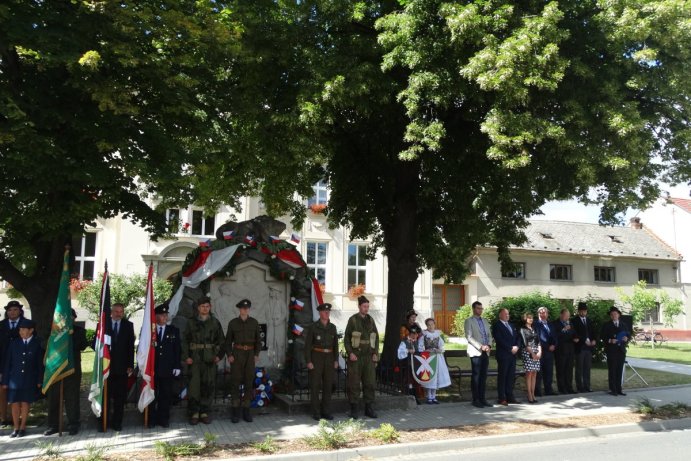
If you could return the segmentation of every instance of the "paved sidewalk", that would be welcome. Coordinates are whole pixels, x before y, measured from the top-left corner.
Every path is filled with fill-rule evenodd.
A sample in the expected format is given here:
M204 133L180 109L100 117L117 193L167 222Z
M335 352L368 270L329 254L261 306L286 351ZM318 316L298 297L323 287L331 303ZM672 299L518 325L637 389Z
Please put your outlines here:
M646 359L630 357L627 357L627 362L637 369L642 368L679 374L691 375L691 365L680 364L655 360Z
M277 439L296 439L315 432L318 424L307 415L288 416L278 410L272 414L256 416L253 424L243 423L233 424L227 419L218 419L207 425L191 426L182 422L172 424L170 429L145 429L140 426L129 426L119 433L109 432L102 434L89 427L77 436L45 437L41 435L44 428L30 429L26 437L19 439L8 439L9 430L2 430L0 437L0 460L21 460L33 458L41 452L36 442L54 442L63 455L72 456L84 453L88 445L107 446L110 452L152 449L156 440L178 443L184 441L196 442L202 440L206 431L217 435L217 443L222 444L263 440L267 434ZM377 420L365 419L366 426L372 429L387 421L400 430L419 429L523 420L546 420L574 416L622 413L629 411L634 403L644 397L650 399L655 406L678 401L691 405L691 386L674 386L674 387L628 390L627 397L617 397L601 392L563 396L543 397L537 405L522 404L484 409L478 409L467 403L452 403L436 405L421 405L409 410L393 410L381 411ZM346 415L342 414L336 418L346 419Z

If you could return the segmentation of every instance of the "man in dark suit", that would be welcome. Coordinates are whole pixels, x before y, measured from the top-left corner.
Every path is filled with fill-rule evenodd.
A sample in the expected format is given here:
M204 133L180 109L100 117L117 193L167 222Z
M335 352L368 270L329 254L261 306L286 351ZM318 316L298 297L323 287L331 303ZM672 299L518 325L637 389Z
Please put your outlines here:
M591 373L592 356L596 343L596 336L595 327L591 319L587 318L588 308L586 302L579 302L578 307L578 315L571 320L574 330L574 335L573 340L574 344L575 364L575 379L578 392L592 392L590 383Z
M23 306L19 301L11 300L5 307L5 318L0 323L0 380L1 378L5 360L10 341L15 338L19 338L19 330L18 326L20 321L23 317ZM12 424L9 415L7 400L7 391L0 386L0 423L4 426L8 426Z
M611 321L605 323L602 328L600 337L604 343L605 351L607 357L608 373L608 382L610 391L610 395L627 395L623 392L622 385L623 369L626 358L626 347L630 337L630 329L620 320L621 312L618 308L611 306L609 313Z
M557 336L549 320L549 311L545 306L538 309L538 320L534 325L540 341L542 352L540 360L540 371L536 380L536 388L535 395L539 396L543 395L541 388L541 381L544 386L544 395L558 395L553 388L554 353L557 343Z
M574 347L573 337L574 331L570 321L570 311L565 308L561 310L560 317L552 325L552 329L557 333L557 344L555 352L556 370L558 389L560 393L575 393L573 385Z
M107 383L107 390L110 403L107 408L113 414L108 416L109 426L116 431L121 431L124 409L128 388L128 377L133 374L134 364L134 344L135 338L133 324L124 317L124 304L117 303L112 306L110 322L106 329L106 333L110 338L110 372ZM99 419L98 431L103 431L103 422Z
M518 351L518 334L515 328L509 322L510 315L508 309L503 308L498 312L499 320L493 325L492 334L496 344L496 356L498 371L497 383L498 401L499 405L507 405L510 403L519 403L514 396L514 385L516 365L516 355Z
M173 392L173 380L181 375L181 337L178 328L172 325L167 325L169 308L168 302L155 307L156 322L155 371L155 399L151 407L153 411L151 420L152 426L156 424L165 428L169 427L170 409Z
M67 415L67 419L68 423L67 427L70 435L76 435L80 427L80 388L82 375L81 364L81 352L88 346L85 328L75 323L73 327L72 341L75 372L64 379L63 390L64 407ZM58 385L52 385L48 391L48 428L43 435L48 436L57 433L59 428L60 396L60 386L58 382ZM76 310L72 309L73 321L77 318Z

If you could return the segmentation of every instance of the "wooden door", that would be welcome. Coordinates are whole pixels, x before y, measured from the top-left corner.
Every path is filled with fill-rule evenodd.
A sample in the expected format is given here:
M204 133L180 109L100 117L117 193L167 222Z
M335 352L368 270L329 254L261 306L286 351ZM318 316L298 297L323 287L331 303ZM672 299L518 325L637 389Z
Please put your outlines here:
M433 287L433 307L434 317L437 328L441 330L446 334L451 334L455 316L460 307L465 304L465 290L463 285L434 284Z

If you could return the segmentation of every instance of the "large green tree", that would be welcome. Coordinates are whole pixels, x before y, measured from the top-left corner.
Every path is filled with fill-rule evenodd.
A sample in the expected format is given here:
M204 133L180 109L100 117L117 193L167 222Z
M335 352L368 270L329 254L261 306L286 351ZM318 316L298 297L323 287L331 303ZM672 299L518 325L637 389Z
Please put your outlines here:
M689 180L689 69L691 5L684 0L536 1L465 0L456 2L433 0L365 1L333 0L239 2L235 10L243 22L242 55L235 68L243 78L230 90L242 92L242 102L233 107L237 146L245 147L253 159L289 160L289 169L274 168L258 185L269 208L277 213L292 207L298 222L305 212L276 191L298 190L304 193L319 176L328 179L331 191L327 214L332 224L349 226L352 237L369 237L388 257L388 303L384 360L393 358L403 313L412 306L414 284L422 267L431 267L436 276L462 281L476 245L494 245L503 264L510 263L509 245L522 242L527 219L548 200L574 198L602 205L602 222L613 222L629 206L642 206L658 195L656 179ZM323 168L293 171L307 160Z
M57 291L64 244L98 218L107 218L122 214L156 235L165 232L164 215L150 205L159 197L173 203L189 203L204 167L199 159L220 149L233 161L222 127L227 125L226 115L216 109L225 94L237 49L239 28L221 2L184 0L152 1L59 1L13 0L0 4L0 211L0 275L27 298L41 334L47 334ZM226 186L230 197L246 193L242 180Z

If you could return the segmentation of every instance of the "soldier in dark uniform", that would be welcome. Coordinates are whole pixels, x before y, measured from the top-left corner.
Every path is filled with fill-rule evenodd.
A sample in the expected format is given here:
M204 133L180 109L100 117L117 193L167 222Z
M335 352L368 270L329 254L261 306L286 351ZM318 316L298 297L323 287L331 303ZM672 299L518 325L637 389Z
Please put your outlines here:
M225 345L231 369L231 406L232 414L231 421L235 423L239 422L239 417L241 401L240 385L244 386L244 393L242 397L242 414L244 421L253 422L250 412L250 406L253 395L253 382L255 374L255 366L258 361L261 348L260 329L258 321L248 315L252 303L247 299L242 299L236 306L239 310L239 316L231 320L228 325Z
M23 437L26 433L27 420L31 403L37 400L43 380L43 365L44 351L40 344L40 340L34 335L35 323L31 320L23 318L19 323L19 337L11 340L9 345L2 375L2 387L7 390L8 400L11 406L14 430L9 437Z
M338 351L338 339L336 326L329 321L330 316L331 304L325 303L317 307L320 319L312 324L307 330L305 338L305 358L309 372L309 379L311 404L313 419L318 420L322 419L333 420L330 409L334 372L338 367L337 355ZM320 408L319 395L320 389L322 393L322 400Z
M74 363L74 373L63 380L63 392L64 406L67 416L69 435L76 435L80 427L80 390L82 374L81 365L81 352L86 349L88 344L84 327L74 324L73 327L72 342ZM59 428L60 396L60 385L53 385L48 391L48 428L43 435L48 436L57 433ZM76 310L72 309L73 320L77 318Z
M23 317L23 306L19 301L11 300L5 307L5 318L0 323L0 380L4 366L4 362L10 341L15 338L19 337L19 330L18 326L19 322ZM12 422L8 414L7 391L0 385L0 423L4 426L10 426Z
M626 348L631 335L628 327L620 320L621 312L618 308L612 306L609 311L611 321L605 323L602 328L600 337L604 343L608 369L608 380L610 395L627 395L623 392L622 385L623 370L626 358Z
M173 380L181 375L181 338L179 330L174 325L167 325L169 308L168 302L155 307L156 324L155 367L155 399L152 405L152 425L158 425L165 428L169 427L170 412L173 390Z
M375 368L379 358L378 350L379 346L379 341L377 328L373 318L368 314L369 308L369 300L361 295L358 299L358 313L349 318L345 332L344 343L348 358L348 385L350 405L350 416L354 419L358 417L358 405L360 398L360 387L362 383L365 406L365 415L372 418L377 418L373 405L375 394Z
M200 420L205 424L211 424L209 414L215 389L217 370L217 364L225 355L223 347L224 337L221 324L211 313L211 300L207 297L201 297L197 303L197 315L187 323L182 346L182 356L185 362L189 366L188 405L189 421L191 425L196 425Z

